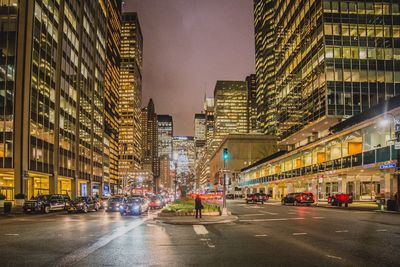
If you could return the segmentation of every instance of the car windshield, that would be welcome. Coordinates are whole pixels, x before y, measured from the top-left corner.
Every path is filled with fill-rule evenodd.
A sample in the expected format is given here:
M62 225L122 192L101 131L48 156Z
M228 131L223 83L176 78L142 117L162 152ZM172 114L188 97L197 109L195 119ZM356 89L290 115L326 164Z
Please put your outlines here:
M122 198L118 197L114 197L109 200L112 202L118 202L122 201Z
M128 203L140 203L141 201L141 199L139 198L132 198L128 200Z
M50 197L50 195L40 195L36 196L30 199L33 200L45 201L48 200Z

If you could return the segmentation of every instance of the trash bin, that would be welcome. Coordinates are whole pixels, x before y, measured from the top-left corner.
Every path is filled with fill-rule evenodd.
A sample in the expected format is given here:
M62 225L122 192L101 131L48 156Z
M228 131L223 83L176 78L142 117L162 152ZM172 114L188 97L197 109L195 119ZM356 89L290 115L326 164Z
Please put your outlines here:
M4 214L6 214L6 215L11 213L12 206L12 202L5 202L4 205Z
M388 199L387 202L387 210L390 211L395 211L396 209L396 201L392 199Z

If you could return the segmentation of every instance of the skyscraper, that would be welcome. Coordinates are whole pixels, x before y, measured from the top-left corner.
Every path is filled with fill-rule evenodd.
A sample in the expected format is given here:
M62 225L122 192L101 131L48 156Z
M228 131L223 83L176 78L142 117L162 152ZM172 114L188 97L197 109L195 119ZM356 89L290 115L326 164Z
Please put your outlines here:
M153 173L155 179L159 178L159 168L158 145L158 130L157 115L155 111L155 107L152 99L150 99L148 105L142 109L141 115L142 135L142 165L143 169L150 171Z
M258 94L273 102L267 102L264 121L267 133L275 132L285 143L292 144L299 140L298 134L305 136L315 136L322 125L330 125L359 113L395 95L400 94L399 65L399 4L391 1L337 1L325 0L316 1L311 5L297 5L298 1L257 1L255 6L256 52ZM273 61L268 52L272 41L274 53ZM268 75L276 76L276 79L267 79ZM270 60L275 69L268 68ZM272 130L275 124L280 126ZM275 32L270 28L274 25ZM258 101L259 107L264 108ZM273 114L272 118L267 114Z
M276 129L275 118L275 89L275 55L274 44L275 40L274 11L274 0L254 0L254 21L255 27L256 67L256 75L257 93L256 97L257 109L257 119L262 132L270 134L275 134Z
M215 110L214 116L215 120L214 124L215 128L215 132L212 145L211 145L214 151L220 144L226 135L236 133L248 133L247 91L247 84L243 81L217 81L214 92Z
M20 1L3 1L1 5L0 50L1 55L0 68L0 116L5 126L1 132L2 137L0 159L3 174L0 179L2 183L0 189L9 199L14 199L14 193L23 193L30 197L38 194L59 193L67 193L71 195L84 195L103 192L103 141L104 83L106 60L106 38L107 34L106 7L104 1L62 1L22 0Z
M142 145L141 136L142 132L140 119L141 115L142 79L142 64L143 40L140 25L137 14L133 13L123 13L122 18L121 49L121 62L120 79L119 102L120 122L119 139L119 174L120 178L132 176L132 172L141 168L142 150L141 152Z
M196 186L197 188L200 184L200 177L201 175L198 170L199 170L199 166L197 165L201 164L201 160L200 160L204 155L206 148L206 115L203 113L197 113L194 117L194 130L195 152L195 172Z
M119 121L119 111L118 106L119 102L120 58L121 26L121 0L111 0L107 2L107 32L106 55L106 68L104 90L105 93L104 104L104 179L110 179L104 183L110 182L104 186L108 187L112 193L118 193L118 164L119 156L118 143Z

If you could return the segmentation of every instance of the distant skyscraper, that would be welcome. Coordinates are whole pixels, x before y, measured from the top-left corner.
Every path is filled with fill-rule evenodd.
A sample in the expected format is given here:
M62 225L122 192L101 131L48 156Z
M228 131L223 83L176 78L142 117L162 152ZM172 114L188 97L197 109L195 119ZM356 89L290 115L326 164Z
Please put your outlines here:
M118 179L118 168L119 154L118 143L119 121L119 112L118 108L119 94L120 60L121 25L121 0L111 0L107 2L107 29L106 56L107 62L105 75L104 102L104 164L104 180L109 179L109 181L105 181L105 187L110 189L112 193L117 193L119 180Z
M14 199L14 193L24 193L30 198L39 194L60 193L74 195L84 195L103 192L103 142L104 82L106 64L107 14L103 1L98 1L12 0L0 2L0 111L1 125L0 160L0 191L10 200Z
M217 81L214 92L215 106L215 116L214 114L215 122L215 132L212 146L214 151L221 143L223 138L229 134L238 133L248 133L248 123L247 100L247 84L243 81Z
M151 171L156 179L159 177L159 168L158 145L158 130L157 115L155 112L155 107L152 99L151 98L147 106L148 107L143 108L141 114L142 136L142 165L143 169Z
M206 117L205 113L199 113L194 115L194 129L195 137L194 135L195 145L195 168L197 171L198 167L197 165L201 164L201 160L200 160L204 155L206 147ZM196 181L196 185L199 186L200 182L200 178L201 174L199 174L196 170L195 175Z
M121 50L121 62L120 79L119 102L120 120L119 141L119 150L120 154L119 169L119 174L120 178L132 176L133 172L141 168L142 149L141 133L142 133L140 120L141 114L142 80L142 66L143 40L137 13L124 13L122 17Z
M195 179L194 181L195 155L195 145L193 136L173 136L173 155L174 165L176 165L176 172L178 176L178 181L183 185L189 186L190 185L194 185Z
M194 129L195 137L194 135L196 147L202 147L205 145L206 139L206 115L203 113L196 113L194 117Z
M257 121L257 104L256 99L257 95L256 76L255 74L252 74L246 77L247 89L248 94L247 95L247 99L248 107L247 105L248 117L248 131L251 132L258 132L259 130L259 124Z
M159 157L164 156L168 156L169 159L172 159L172 149L173 127L173 120L172 116L168 115L157 115L158 131L158 153Z
M173 148L173 144L172 140L173 136L173 121L172 116L168 115L157 115L158 129L158 152L160 168L160 176L159 183L162 189L170 191L172 190L172 183L171 168L173 164L172 158Z

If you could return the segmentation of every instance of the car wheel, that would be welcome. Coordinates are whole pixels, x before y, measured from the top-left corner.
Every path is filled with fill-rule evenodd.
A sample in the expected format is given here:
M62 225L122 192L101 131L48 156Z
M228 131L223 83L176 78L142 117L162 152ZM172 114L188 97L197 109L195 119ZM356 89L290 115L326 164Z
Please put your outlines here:
M138 212L139 217L142 213L142 209L140 208Z
M293 203L293 206L297 206L298 204L297 200L296 199Z
M100 208L96 205L94 205L94 210L97 212L99 209Z
M345 203L345 207L347 208L348 207L348 203Z
M285 205L286 204L284 200L282 200L281 203L283 205Z
M305 204L308 206L311 206L311 204L309 203Z
M85 206L83 206L83 212L86 213L88 212L88 208L85 204Z
M50 213L50 206L45 206L44 209L44 213L46 214Z
M121 211L120 210L120 215L123 216L125 215L125 212Z

